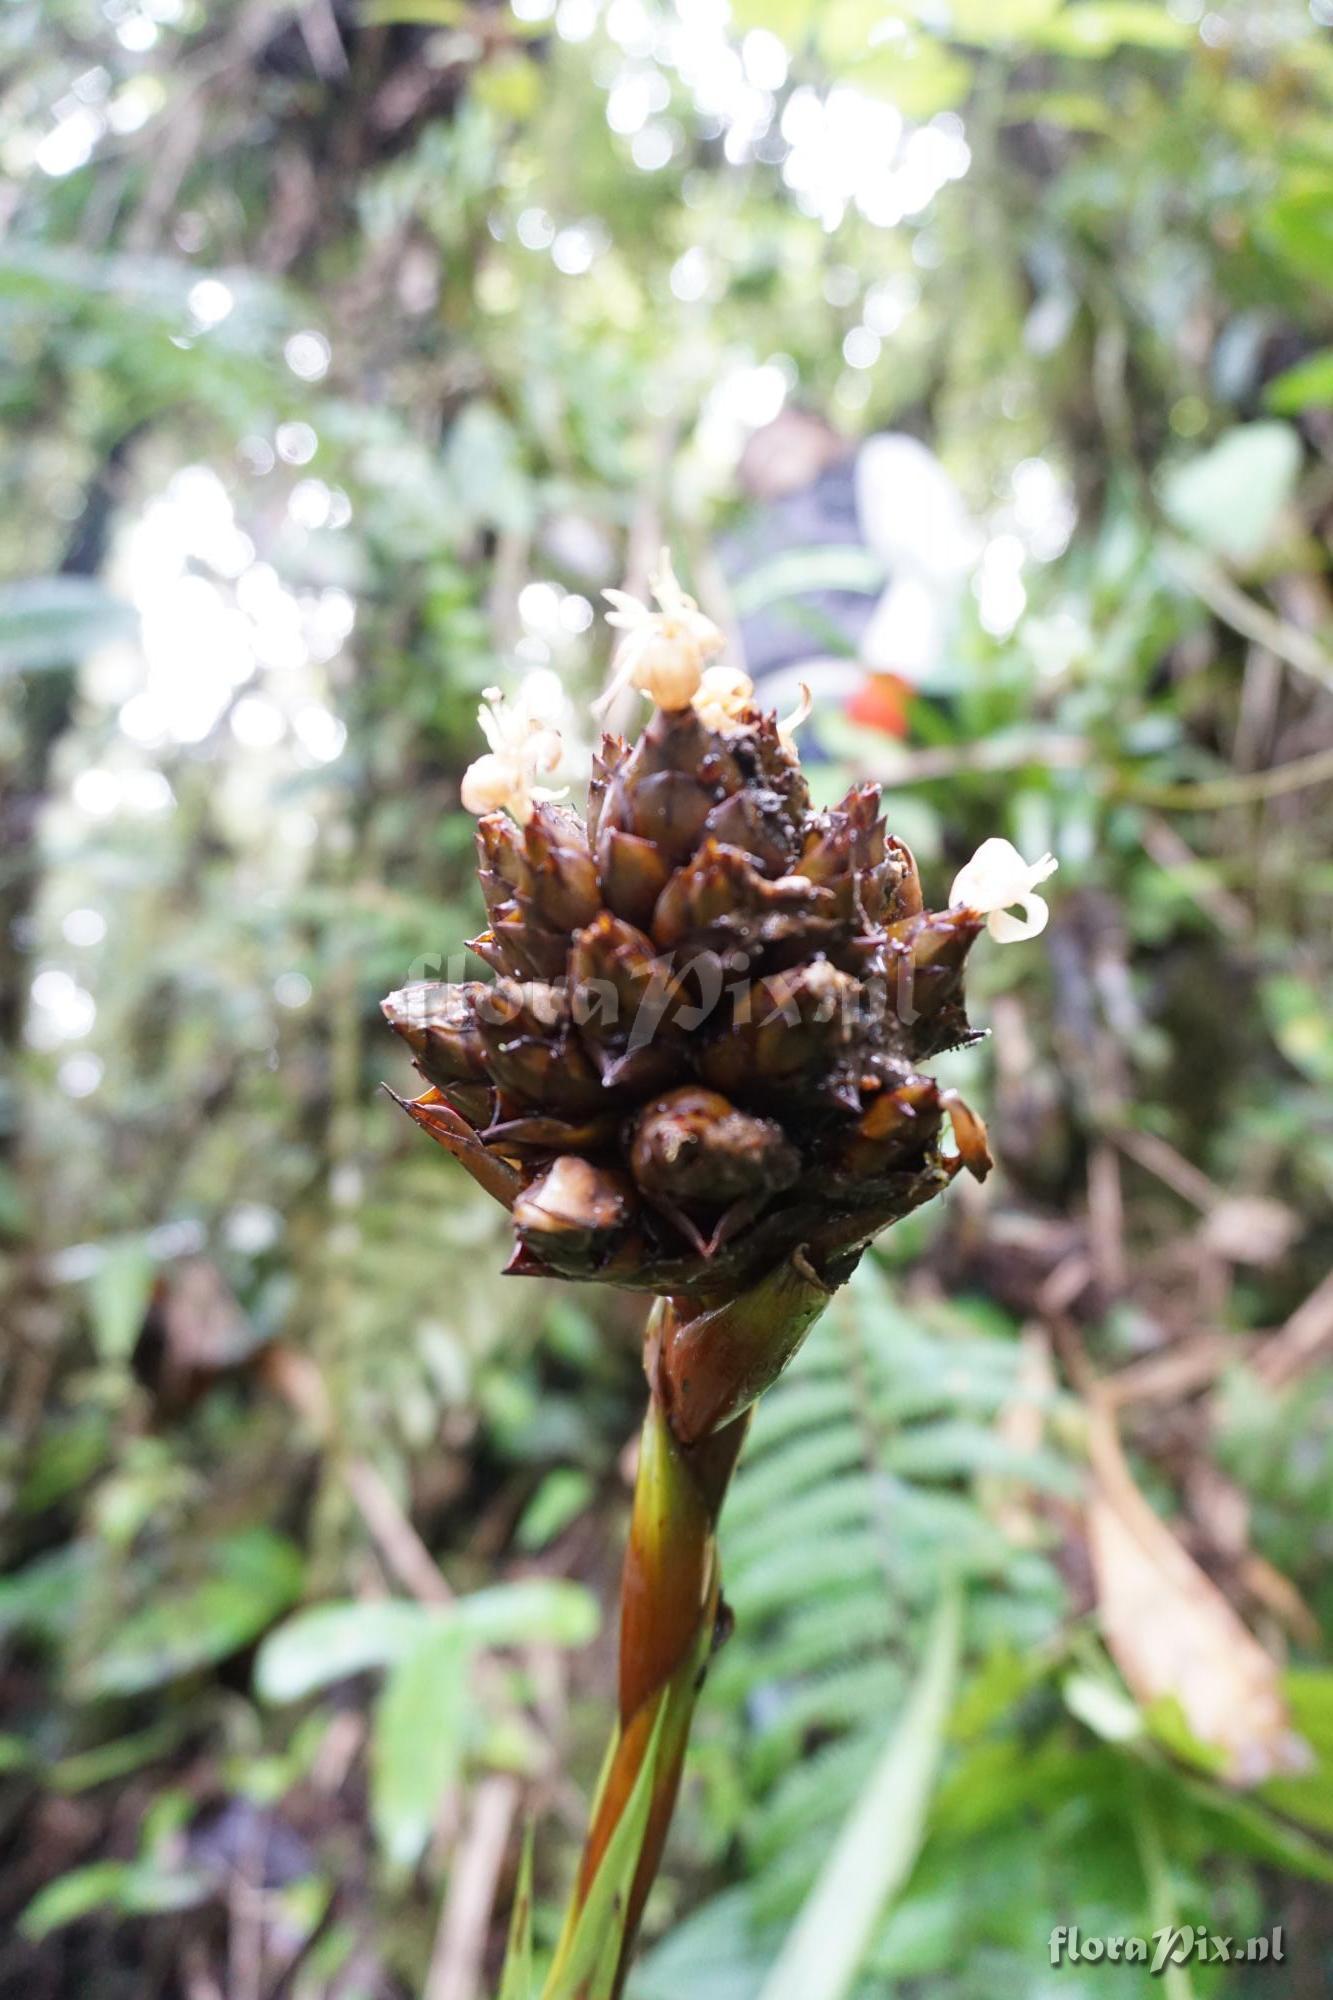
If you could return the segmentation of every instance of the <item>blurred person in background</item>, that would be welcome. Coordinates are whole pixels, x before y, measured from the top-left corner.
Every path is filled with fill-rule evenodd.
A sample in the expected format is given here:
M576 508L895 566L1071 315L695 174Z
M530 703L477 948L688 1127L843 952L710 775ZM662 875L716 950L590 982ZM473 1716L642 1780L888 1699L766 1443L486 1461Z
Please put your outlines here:
M945 685L944 665L959 603L980 546L957 489L929 447L904 432L881 433L855 443L810 410L793 405L753 434L742 453L737 477L750 506L740 527L722 548L747 670L762 691L764 704L781 712L798 704L801 683L810 687L818 714L842 713L854 723L900 739L911 734L913 700Z

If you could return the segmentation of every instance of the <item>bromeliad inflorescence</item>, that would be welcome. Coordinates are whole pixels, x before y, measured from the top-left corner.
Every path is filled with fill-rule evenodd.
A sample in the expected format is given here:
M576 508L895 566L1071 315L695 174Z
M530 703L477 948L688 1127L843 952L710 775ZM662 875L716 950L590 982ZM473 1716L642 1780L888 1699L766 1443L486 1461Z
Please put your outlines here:
M1030 868L1007 842L988 841L958 877L947 909L927 909L913 855L880 818L878 786L859 783L830 811L812 808L793 737L805 709L781 723L757 704L747 675L714 662L724 636L678 585L665 553L653 584L659 610L609 591L621 637L607 700L633 686L655 704L637 740L602 737L583 818L539 782L560 763L560 741L539 716L490 694L480 716L490 749L464 776L463 803L479 814L479 874L490 925L470 946L494 980L408 986L383 1004L428 1087L404 1109L510 1210L516 1239L510 1272L605 1282L658 1294L645 1349L651 1396L623 1594L619 1726L548 1994L557 1995L606 1845L650 1757L653 1803L616 1921L621 1973L667 1826L690 1714L720 1608L713 1530L750 1406L781 1369L875 1234L942 1190L962 1166L982 1178L991 1166L982 1122L924 1070L932 1056L970 1040L961 979L967 954L987 921L998 938L1034 935L1046 918L1036 887L1056 865L1050 856ZM1025 921L998 914L1019 902Z
M603 737L585 821L534 782L559 762L560 740L545 722L490 695L481 715L492 749L464 777L463 799L482 814L477 846L490 926L471 946L497 976L493 984L417 985L390 996L384 1008L431 1088L408 1110L510 1204L519 1241L511 1268L713 1300L742 1289L801 1246L847 1261L882 1226L941 1189L962 1162L979 1175L989 1165L979 1121L921 1071L931 1056L970 1038L962 1000L962 963L996 901L1026 899L1051 862L1029 872L1007 843L989 842L958 879L951 908L926 910L914 858L878 817L878 788L859 784L831 811L812 810L789 728L757 708L745 674L703 662L721 636L677 586L664 559L658 614L614 592L626 633L616 667L658 703L637 743ZM958 1151L940 1145L951 1112Z

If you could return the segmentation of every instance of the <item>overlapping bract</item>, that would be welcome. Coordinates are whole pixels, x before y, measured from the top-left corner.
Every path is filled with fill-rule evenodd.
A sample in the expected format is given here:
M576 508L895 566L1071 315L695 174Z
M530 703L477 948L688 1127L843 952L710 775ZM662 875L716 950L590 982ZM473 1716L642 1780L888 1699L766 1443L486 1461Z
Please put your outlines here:
M912 854L885 830L874 785L857 785L833 811L812 811L803 775L771 716L752 709L717 729L690 708L655 712L635 745L607 736L595 761L586 822L565 806L541 802L522 826L495 812L478 825L479 872L490 923L471 948L496 973L494 983L408 986L383 1004L431 1089L405 1108L512 1210L518 1241L510 1270L598 1280L701 1300L729 1298L799 1252L834 1270L882 1227L939 1190L963 1162L979 1175L989 1166L981 1124L920 1070L933 1054L968 1038L961 969L983 921L975 910L925 911ZM951 1112L958 1152L940 1150L944 1112Z

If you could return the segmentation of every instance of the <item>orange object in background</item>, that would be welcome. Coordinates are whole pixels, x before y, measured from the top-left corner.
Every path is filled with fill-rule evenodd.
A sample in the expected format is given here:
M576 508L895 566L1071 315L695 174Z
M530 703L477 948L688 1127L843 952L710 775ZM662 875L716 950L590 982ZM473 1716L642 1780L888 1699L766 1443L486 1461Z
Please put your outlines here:
M891 673L870 673L846 701L846 712L851 719L865 726L896 738L906 738L909 728L909 706L912 690L910 684L899 676Z

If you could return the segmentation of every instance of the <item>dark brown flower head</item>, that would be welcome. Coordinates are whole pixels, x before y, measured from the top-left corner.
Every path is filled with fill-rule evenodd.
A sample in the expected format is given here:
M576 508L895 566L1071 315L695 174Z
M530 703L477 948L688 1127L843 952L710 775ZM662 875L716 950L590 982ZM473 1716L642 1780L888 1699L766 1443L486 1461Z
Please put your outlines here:
M472 949L497 974L493 984L419 985L389 996L384 1011L431 1088L408 1110L512 1211L517 1242L510 1270L598 1280L708 1301L730 1298L800 1251L826 1269L853 1259L878 1230L942 1189L962 1165L982 1178L990 1165L981 1121L921 1070L933 1055L971 1039L962 993L965 958L1000 897L1045 909L1030 890L1041 877L1001 842L987 843L948 909L928 911L911 851L884 828L877 787L860 783L832 810L812 810L790 729L757 707L745 676L706 663L720 634L682 596L672 617L646 612L617 593L624 639L618 675L658 701L637 741L605 736L594 759L586 821L532 782L555 763L549 727L493 705L484 712L493 753L470 788L473 803L508 807L484 812L478 830L479 875L490 923Z

